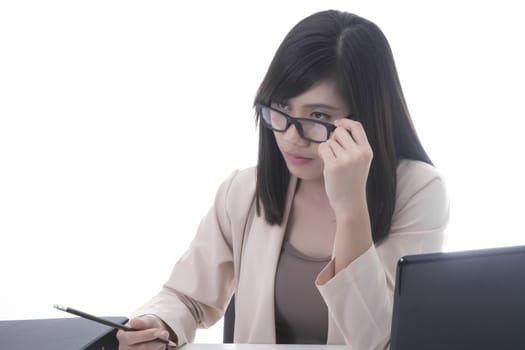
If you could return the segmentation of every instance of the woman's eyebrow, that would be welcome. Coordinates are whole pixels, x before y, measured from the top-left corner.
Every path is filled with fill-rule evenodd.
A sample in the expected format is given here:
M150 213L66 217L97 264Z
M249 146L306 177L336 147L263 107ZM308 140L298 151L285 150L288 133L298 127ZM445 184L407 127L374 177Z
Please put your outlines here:
M320 108L332 110L337 110L339 109L333 106L322 103L313 103L311 104L307 104L303 105L303 107L308 108Z

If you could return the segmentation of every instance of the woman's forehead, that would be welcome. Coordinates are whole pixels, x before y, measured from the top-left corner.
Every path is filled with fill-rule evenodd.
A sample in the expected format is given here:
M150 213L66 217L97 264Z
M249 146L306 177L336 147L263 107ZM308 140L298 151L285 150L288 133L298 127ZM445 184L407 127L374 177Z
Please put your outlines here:
M347 108L346 103L341 96L337 88L337 84L331 80L325 80L315 84L310 88L304 92L287 100L287 102L290 106L298 108L317 108L315 107L321 108L339 110Z

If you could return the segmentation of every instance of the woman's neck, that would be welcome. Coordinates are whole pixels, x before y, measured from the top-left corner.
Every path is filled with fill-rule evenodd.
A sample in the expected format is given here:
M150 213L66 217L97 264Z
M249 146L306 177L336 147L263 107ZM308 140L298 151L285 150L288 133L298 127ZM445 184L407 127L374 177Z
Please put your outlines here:
M296 192L296 196L299 195L303 199L307 201L324 207L330 208L325 188L324 180L325 179L321 178L316 180L308 180L298 179L298 187Z
M328 200L324 187L324 181L310 181L299 180L298 186L294 198L286 233L286 238L288 242L303 254L312 257L326 257L332 255L335 232L335 216Z

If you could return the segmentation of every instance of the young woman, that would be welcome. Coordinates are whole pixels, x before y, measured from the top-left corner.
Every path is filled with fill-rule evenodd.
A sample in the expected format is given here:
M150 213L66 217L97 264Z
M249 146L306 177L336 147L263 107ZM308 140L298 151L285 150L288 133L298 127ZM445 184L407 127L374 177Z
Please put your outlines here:
M221 318L231 297L235 295L236 318L234 340L241 343L313 343L346 344L351 349L381 349L388 348L396 261L403 255L440 250L448 220L448 202L442 178L433 166L418 138L410 119L389 45L382 32L374 23L350 13L335 11L324 11L309 16L296 25L282 42L256 95L255 109L260 131L258 167L232 173L219 189L214 204L203 220L189 249L175 265L172 274L159 294L135 312L130 324L141 331L118 333L121 349L156 349L164 347L155 338L168 338L180 344L192 341L197 327L208 327Z

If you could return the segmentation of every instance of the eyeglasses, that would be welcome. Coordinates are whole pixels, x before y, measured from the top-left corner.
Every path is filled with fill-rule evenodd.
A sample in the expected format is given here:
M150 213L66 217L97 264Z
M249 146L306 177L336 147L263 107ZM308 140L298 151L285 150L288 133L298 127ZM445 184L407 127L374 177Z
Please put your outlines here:
M262 119L262 124L269 129L279 132L285 132L292 124L295 126L298 133L302 138L311 142L318 143L325 142L336 128L333 124L317 120L306 118L299 118L293 117L279 110L260 103L256 103L256 107ZM344 117L345 118L349 118L351 114Z

